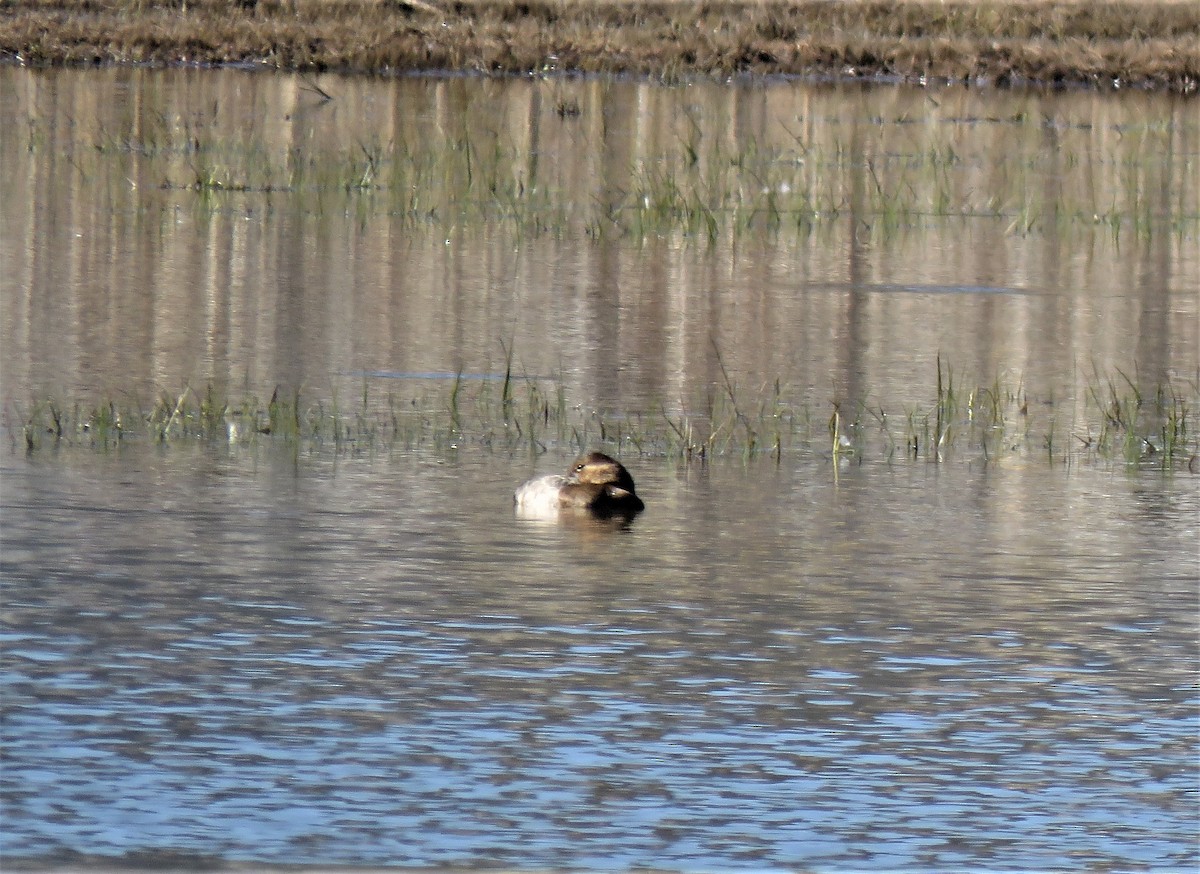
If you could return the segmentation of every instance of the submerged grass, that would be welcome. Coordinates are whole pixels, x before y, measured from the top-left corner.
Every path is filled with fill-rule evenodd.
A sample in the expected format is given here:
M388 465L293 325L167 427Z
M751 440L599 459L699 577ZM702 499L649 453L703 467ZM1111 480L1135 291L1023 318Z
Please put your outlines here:
M496 223L528 235L555 234L643 239L672 233L707 242L761 232L802 234L846 220L881 235L948 222L993 222L1011 234L1106 233L1116 242L1160 234L1193 235L1200 224L1190 165L1163 161L1181 132L1170 121L1125 125L1066 140L1050 151L1039 145L1046 135L1058 136L1057 123L1024 112L1011 117L916 121L907 114L871 120L869 139L830 123L820 136L799 131L766 144L749 137L700 136L713 122L708 116L677 119L685 132L639 146L627 165L597 181L578 184L552 148L540 160L540 178L510 131L478 126L422 138L420 130L402 131L385 142L377 139L282 145L271 129L232 130L217 112L199 111L185 117L148 112L127 130L80 129L69 142L60 139L54 121L32 113L22 121L28 153L51 152L65 160L82 180L141 179L155 186L163 199L192 194L198 209L217 211L289 198L293 208L314 212L337 208L428 229ZM554 124L589 127L603 107L588 104L585 120L557 119ZM969 155L962 155L964 133L982 144ZM913 124L921 124L920 143L914 143ZM557 134L571 142L569 128ZM1163 196L1178 185L1178 196ZM996 133L980 138L980 128Z
M597 448L701 463L716 458L780 461L790 455L820 456L842 464L868 461L1003 463L1012 458L1055 465L1108 464L1200 473L1200 374L1185 384L1164 381L1146 392L1136 377L1119 370L1108 376L1093 370L1081 398L1073 403L1031 398L1027 386L995 378L988 384L966 381L938 356L936 391L926 404L904 407L869 398L793 398L779 380L756 391L739 390L720 361L720 379L694 407L661 403L648 410L608 411L569 403L561 381L515 375L510 364L503 378L469 382L457 375L446 392L401 401L394 390L380 396L366 380L357 404L349 409L334 398L309 397L300 389L276 389L269 399L225 396L210 386L162 393L149 404L108 400L92 405L46 397L26 407L11 403L4 408L2 426L12 450L36 454L72 446L107 452L138 446L200 442L232 447L285 446L297 451L360 454L424 447L445 450L472 446L485 451L577 452Z

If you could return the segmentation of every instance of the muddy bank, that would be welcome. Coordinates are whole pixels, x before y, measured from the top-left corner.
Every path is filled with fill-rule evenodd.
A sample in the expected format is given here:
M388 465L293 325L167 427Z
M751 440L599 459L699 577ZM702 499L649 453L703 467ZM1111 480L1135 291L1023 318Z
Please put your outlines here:
M794 74L843 78L939 79L976 84L1085 84L1108 88L1136 86L1193 93L1200 78L1200 4L1183 0L1014 0L922 0L843 2L824 0L712 0L702 3L667 0L466 0L82 0L7 0L0 15L0 59L33 65L93 63L251 63L286 69L390 73L434 70L491 73L587 72L648 75L671 80L694 76Z

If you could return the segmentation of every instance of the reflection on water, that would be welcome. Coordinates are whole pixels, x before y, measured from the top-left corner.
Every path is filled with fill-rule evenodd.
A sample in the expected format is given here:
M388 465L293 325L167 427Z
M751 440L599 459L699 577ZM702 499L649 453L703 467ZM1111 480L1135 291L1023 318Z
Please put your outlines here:
M1151 391L1165 380L1194 380L1200 361L1200 248L1197 244L1200 132L1193 104L1170 96L821 87L796 82L675 88L603 80L321 79L336 99L324 102L297 78L235 71L38 71L0 67L0 140L4 398L147 399L190 383L270 396L276 384L343 399L362 394L361 373L504 372L502 341L514 349L517 372L561 378L569 405L629 411L703 407L724 368L751 395L779 380L787 402L825 407L832 395L895 409L928 401L936 378L935 355L986 386L999 376L1040 398L1080 400L1087 380L1119 368ZM436 393L445 387L374 380L373 396ZM696 216L711 214L717 234L711 245Z
M10 859L68 851L118 857L151 850L198 858L420 865L715 868L811 865L837 867L1193 868L1196 864L1197 490L1193 479L1044 469L919 465L846 467L836 479L828 464L677 469L660 461L633 460L649 509L626 531L526 524L511 517L510 488L533 471L526 458L405 456L349 460L175 447L169 452L4 461L4 853Z
M31 71L0 66L0 380L6 429L0 430L3 714L0 779L5 864L29 859L221 860L541 868L1196 868L1197 862L1198 487L1195 476L1040 463L1014 452L997 463L835 463L812 455L680 469L622 446L648 510L628 526L523 523L511 511L514 485L565 465L563 444L537 462L486 446L344 453L266 439L253 446L127 441L109 453L66 446L21 455L19 422L35 402L140 404L207 383L268 398L276 385L330 402L357 397L445 402L449 376L515 372L559 379L567 406L651 414L704 407L732 381L751 398L775 390L798 412L850 398L893 416L933 396L937 357L986 386L1000 376L1056 410L1086 404L1088 380L1119 370L1147 396L1166 379L1189 404L1200 372L1200 249L1196 243L1200 127L1192 104L1166 96L839 89L792 82L673 88L604 80L321 79L336 99L321 102L294 77L202 70Z

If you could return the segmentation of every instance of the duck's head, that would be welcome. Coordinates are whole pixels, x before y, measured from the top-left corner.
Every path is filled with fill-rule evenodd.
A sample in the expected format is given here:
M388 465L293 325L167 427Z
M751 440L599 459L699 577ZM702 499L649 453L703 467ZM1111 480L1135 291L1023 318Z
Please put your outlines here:
M577 459L568 472L568 478L575 482L604 486L614 486L631 494L635 494L635 485L632 477L621 463L607 455L599 452L592 452Z

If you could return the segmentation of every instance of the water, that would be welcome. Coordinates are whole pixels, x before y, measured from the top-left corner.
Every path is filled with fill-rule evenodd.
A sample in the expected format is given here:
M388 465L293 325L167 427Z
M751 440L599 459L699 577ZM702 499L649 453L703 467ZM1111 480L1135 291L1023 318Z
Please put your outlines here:
M1189 869L1197 860L1195 484L1156 477L924 466L826 468L719 465L704 471L646 462L637 472L650 509L628 530L515 522L505 489L529 471L528 459L412 456L333 462L183 448L160 454L4 463L5 855L42 858L61 850L115 857L149 849L194 858L332 863L596 868L877 867L1089 868L1107 865Z
M293 77L230 71L34 71L0 67L0 154L0 286L5 400L150 404L162 391L177 396L185 384L268 399L277 385L346 404L363 393L362 373L503 373L508 346L518 373L556 378L571 406L617 410L702 409L723 368L751 399L778 380L788 400L827 412L830 400L862 401L896 415L932 396L938 352L960 379L1024 387L1036 401L1076 403L1120 368L1149 396L1165 381L1195 382L1200 368L1200 161L1200 124L1192 102L1163 95L1056 94L816 87L797 83L666 88L635 82L321 78L337 99L324 102ZM421 399L446 387L372 379L372 398ZM710 210L719 233L712 244L694 215Z
M3 698L0 843L5 863L185 866L210 862L597 869L1194 869L1200 861L1197 669L1200 665L1200 479L1185 470L1060 460L1037 435L999 459L952 451L941 463L873 452L840 463L817 451L685 465L622 447L648 508L630 527L514 520L511 490L527 477L566 466L566 444L537 457L497 440L362 446L127 441L108 452L81 444L23 452L21 414L40 400L145 402L193 383L266 396L295 384L325 403L359 394L436 403L443 373L495 374L511 342L520 373L554 376L572 408L644 411L698 409L727 376L751 395L775 383L822 428L831 398L861 398L896 415L931 398L939 353L969 378L1019 381L1032 406L1072 413L1059 445L1094 426L1087 383L1118 368L1137 386L1194 386L1200 353L1200 264L1195 243L1197 123L1189 104L1166 97L832 89L793 84L665 89L635 83L321 79L338 99L320 104L291 78L218 71L1 71L0 169L3 437L0 454ZM808 231L751 220L707 240L624 204L610 221L588 212L645 182L636 165L686 175L677 154L695 129L706 179L762 150L773 184L802 185L827 213ZM452 154L464 135L511 212L486 204L450 159L416 185L347 190L336 180L377 143L424 160ZM200 192L179 185L204 168L254 183L248 189ZM918 193L897 215L871 197L874 173L882 190ZM935 204L938 190L981 215L948 215ZM413 219L402 189L437 216ZM309 174L284 190L288 159Z

